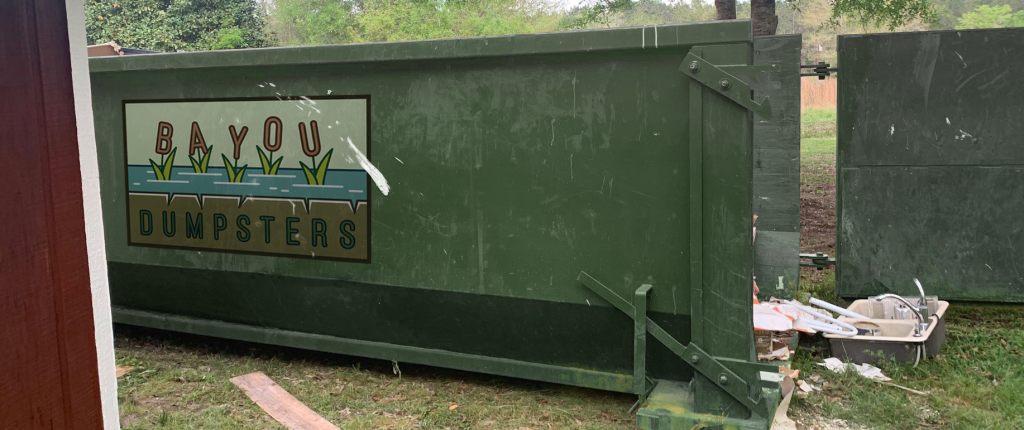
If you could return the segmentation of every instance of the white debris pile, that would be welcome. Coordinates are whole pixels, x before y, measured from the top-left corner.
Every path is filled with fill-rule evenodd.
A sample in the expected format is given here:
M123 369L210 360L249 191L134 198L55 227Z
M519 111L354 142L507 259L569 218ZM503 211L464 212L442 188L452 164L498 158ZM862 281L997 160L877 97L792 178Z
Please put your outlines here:
M836 357L831 357L822 362L817 364L826 368L836 373L844 373L849 370L853 369L862 376L873 380L885 382L892 379L884 375L880 369L869 364L861 364L845 363Z

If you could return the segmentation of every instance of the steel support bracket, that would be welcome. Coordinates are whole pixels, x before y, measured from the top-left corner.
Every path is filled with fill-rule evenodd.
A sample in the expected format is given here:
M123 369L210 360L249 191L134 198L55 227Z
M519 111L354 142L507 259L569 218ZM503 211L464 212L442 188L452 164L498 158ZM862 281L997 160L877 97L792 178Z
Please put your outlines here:
M764 119L772 119L772 111L769 98L765 97L760 103L754 101L752 97L752 89L749 84L735 75L705 60L694 53L689 51L678 69L695 80L753 112ZM734 73L741 67L755 67L749 71L737 72L737 74L744 74L754 76L764 70L762 66L728 66Z
M742 80L750 86L756 89L757 85L761 81L759 77L761 73L781 72L781 65L777 64L763 64L761 65L722 65L716 66L724 71L737 77Z
M634 297L644 297L643 314L638 313L637 307L586 273L581 271L576 280L621 311L633 318L635 323L634 329L638 331L642 324L636 324L637 319L647 320L643 324L648 332L674 353L692 366L696 370L712 381L724 391L755 413L766 418L774 408L773 399L761 385L761 381L776 382L766 375L762 377L760 372L769 372L778 367L756 363L711 356L694 344L684 345L646 316L646 295L651 286L643 285L636 292ZM635 361L634 376L634 389L638 388L636 372L645 371L645 360ZM638 354L640 350L634 342L634 353ZM636 363L644 363L644 369L637 368ZM646 334L642 343L646 346ZM646 375L639 377L646 381ZM642 338L636 335L635 339Z
M720 358L709 355L695 344L691 342L687 346L683 355L683 359L724 391L755 413L763 417L767 417L773 408L771 397L759 391L760 381L750 381L742 377L729 367L729 363L734 365L740 361Z

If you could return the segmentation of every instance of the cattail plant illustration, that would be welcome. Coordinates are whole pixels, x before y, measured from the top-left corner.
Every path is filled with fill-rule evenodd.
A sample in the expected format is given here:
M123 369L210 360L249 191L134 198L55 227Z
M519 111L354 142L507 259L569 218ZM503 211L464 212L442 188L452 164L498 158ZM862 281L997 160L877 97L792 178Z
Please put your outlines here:
M323 157L318 166L315 157L321 152L321 147L317 123L315 120L310 122L313 146L309 148L309 140L307 137L305 124L300 122L298 126L300 134L302 149L305 155L312 158L312 169L300 160L300 165L305 175L308 185L324 185L326 175L333 150L329 150Z
M235 128L232 124L229 128L232 138L235 143L234 146L233 157L235 161L233 167L232 164L226 155L222 154L222 158L228 175L229 182L242 182L246 170L248 166L247 164L239 168L238 165L238 160L241 154L240 153L241 143L248 131L248 127L242 127L241 132L237 133Z
M207 171L213 147L213 144L207 148L198 160L191 155L189 157L193 167L195 173L207 173Z
M159 165L154 160L150 159L150 162L157 180L169 180L173 167L173 162L177 148L172 148L171 137L173 134L173 126L169 123L161 121L158 125L158 131L155 152L161 156Z
M258 146L256 146L262 167L264 175L277 175L277 172L283 160L283 156L279 157L275 162L272 155L281 148L282 140L282 123L280 118L271 116L265 121L264 130L263 147L268 152L266 153ZM274 138L274 145L271 144L271 136L270 131L272 125L276 132Z
M205 140L201 132L197 122L192 122L192 129L191 141L189 149L189 158L192 164L195 173L207 173L207 170L213 145L207 147ZM201 153L199 159L194 157L197 148Z

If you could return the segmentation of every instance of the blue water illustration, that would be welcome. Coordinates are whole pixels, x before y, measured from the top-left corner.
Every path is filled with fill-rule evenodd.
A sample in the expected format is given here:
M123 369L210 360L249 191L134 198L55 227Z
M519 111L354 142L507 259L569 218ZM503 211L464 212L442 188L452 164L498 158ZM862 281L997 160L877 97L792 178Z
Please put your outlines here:
M194 169L187 167L174 167L170 180L161 181L156 179L151 166L129 165L128 170L129 192L141 192L201 195L205 194L293 198L304 198L338 200L351 200L354 206L357 201L367 201L369 193L367 174L364 170L328 170L324 181L325 185L308 185L302 169L279 169L276 175L263 175L263 169L247 169L241 183L230 183L225 167L209 167L206 173L194 173Z

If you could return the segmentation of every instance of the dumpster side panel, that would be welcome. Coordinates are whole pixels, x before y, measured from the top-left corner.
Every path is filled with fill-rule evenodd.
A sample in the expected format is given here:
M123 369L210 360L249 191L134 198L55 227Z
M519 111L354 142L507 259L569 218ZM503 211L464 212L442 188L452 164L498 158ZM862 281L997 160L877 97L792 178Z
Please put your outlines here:
M687 154L681 146L688 126L675 118L685 110L689 84L677 69L684 50L672 49L572 54L546 57L468 59L352 65L151 71L97 76L96 90L104 96L95 105L105 118L120 117L120 100L138 98L143 90L145 99L248 97L283 95L371 95L370 158L392 188L386 197L375 184L368 187L371 194L372 264L324 264L315 260L172 251L163 249L114 246L109 253L111 261L143 264L156 261L171 266L337 279L471 293L526 297L584 304L593 296L574 282L580 269L608 281L623 297L644 282L680 289L679 279L687 279L687 266L672 264L680 253L688 253L685 220L688 205ZM110 189L125 183L123 168L113 162L122 159L120 119L99 132L104 145L99 156L110 161ZM653 298L651 310L672 313L690 308L686 295ZM105 211L108 225L128 225L121 199L108 202L119 210ZM206 138L214 147L232 147L227 129ZM285 124L284 145L299 145L296 125ZM110 242L120 245L127 242L127 228L110 228ZM320 123L334 123L327 111Z
M747 360L751 348L749 295L752 260L750 241L751 149L749 112L715 94L706 93L704 200L692 201L689 178L689 80L678 67L691 45L721 42L746 43L744 54L723 56L731 64L749 64L749 22L669 26L482 39L191 54L94 61L94 88L113 305L120 321L207 334L426 363L622 391L631 391L632 319L575 281L584 270L625 298L644 282L655 286L650 301L651 318L684 344L690 339L690 208L703 209L705 278L707 317L706 334L711 338L732 337L714 353ZM367 157L385 179L368 181L369 262L229 253L191 249L127 246L134 215L125 211L124 101L280 98L322 124L334 124L336 112L319 111L300 97L329 96L369 97L370 107ZM658 342L649 342L650 376L686 381L692 370ZM211 115L225 125L206 136L208 143L228 151L234 143L227 127L236 117ZM566 380L552 369L597 373L598 381ZM284 146L300 144L296 124L285 124ZM286 229L277 219L252 228ZM490 359L508 360L506 372L495 370ZM263 124L246 124L260 143ZM492 42L493 50L471 51Z
M918 294L911 280L919 277L927 293L947 299L971 301L1024 302L1024 281L1020 269L1022 258L1016 244L1024 240L1016 215L1024 210L1024 157L1020 137L1024 131L1021 98L1023 84L1016 77L1024 66L1024 29L1003 29L846 36L839 37L840 72L839 76L837 286L843 297L861 297L883 293Z

